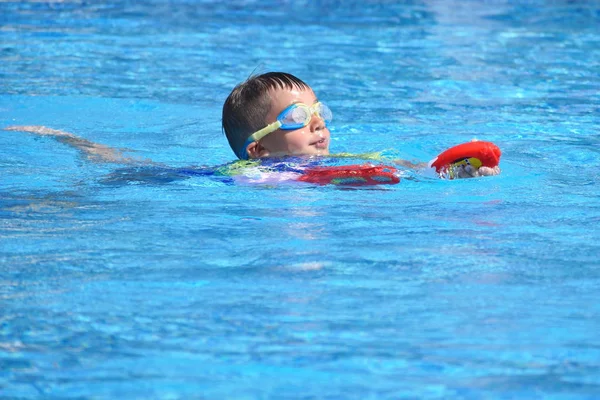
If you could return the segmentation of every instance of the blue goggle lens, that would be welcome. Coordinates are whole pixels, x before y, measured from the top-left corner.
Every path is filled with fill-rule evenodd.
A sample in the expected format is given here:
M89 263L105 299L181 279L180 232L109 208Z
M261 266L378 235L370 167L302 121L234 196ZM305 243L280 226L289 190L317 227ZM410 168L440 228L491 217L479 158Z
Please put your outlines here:
M303 104L294 104L282 112L278 118L282 125L281 125L280 129L296 129L308 125L312 117L312 115L316 113L319 117L323 119L326 125L332 121L332 112L324 103L317 103L311 107Z

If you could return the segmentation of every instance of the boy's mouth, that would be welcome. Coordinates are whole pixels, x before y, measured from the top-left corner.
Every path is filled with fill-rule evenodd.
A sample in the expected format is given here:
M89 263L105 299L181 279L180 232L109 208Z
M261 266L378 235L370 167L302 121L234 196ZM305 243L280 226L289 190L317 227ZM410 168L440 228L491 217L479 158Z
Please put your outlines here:
M317 141L313 143L312 144L316 147L320 149L323 149L327 148L327 140L326 138L322 138Z

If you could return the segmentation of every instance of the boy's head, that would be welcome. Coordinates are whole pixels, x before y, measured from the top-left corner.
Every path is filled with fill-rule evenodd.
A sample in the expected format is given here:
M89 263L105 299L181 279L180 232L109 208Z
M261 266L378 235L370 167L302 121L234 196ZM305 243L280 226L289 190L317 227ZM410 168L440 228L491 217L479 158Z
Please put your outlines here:
M290 155L328 155L330 134L325 124L331 120L331 111L324 105L319 103L312 89L300 79L290 74L279 72L272 72L252 77L235 87L226 100L223 107L222 125L232 149L240 159Z

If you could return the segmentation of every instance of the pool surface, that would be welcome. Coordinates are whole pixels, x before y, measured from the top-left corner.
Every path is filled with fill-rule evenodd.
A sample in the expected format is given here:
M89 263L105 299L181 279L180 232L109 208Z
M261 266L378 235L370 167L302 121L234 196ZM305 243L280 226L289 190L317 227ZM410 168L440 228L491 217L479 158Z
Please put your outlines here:
M366 1L105 1L0 1L0 126L44 124L176 168L224 166L235 159L220 128L221 106L232 88L254 72L287 71L305 80L334 111L331 152L383 152L389 156L425 162L450 146L476 138L494 142L503 150L500 176L463 180L443 180L408 170L399 185L361 188L304 185L234 184L205 175L173 180L151 174L133 179L127 166L95 162L51 138L0 130L0 399L600 399L600 7L597 1L417 0L402 3Z

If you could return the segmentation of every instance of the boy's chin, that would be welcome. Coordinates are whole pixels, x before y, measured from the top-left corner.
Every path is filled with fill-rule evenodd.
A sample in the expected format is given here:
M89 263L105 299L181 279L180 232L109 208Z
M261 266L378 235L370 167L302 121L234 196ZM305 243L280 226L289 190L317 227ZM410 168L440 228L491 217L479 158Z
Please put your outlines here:
M330 154L328 146L327 147L311 149L311 150L309 153L309 155L316 156L326 156Z
M323 156L328 156L330 153L328 147L323 149L308 149L307 151L289 152L274 152L268 154L260 158L279 158L292 157L305 158Z

